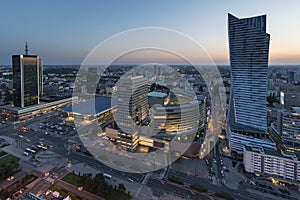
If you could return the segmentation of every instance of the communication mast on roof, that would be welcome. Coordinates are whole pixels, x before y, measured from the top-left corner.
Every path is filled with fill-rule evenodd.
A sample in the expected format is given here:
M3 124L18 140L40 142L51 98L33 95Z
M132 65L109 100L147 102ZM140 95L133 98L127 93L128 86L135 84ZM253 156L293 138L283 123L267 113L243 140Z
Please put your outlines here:
M26 41L25 46L25 55L28 55L28 50L29 52L28 47L28 43Z

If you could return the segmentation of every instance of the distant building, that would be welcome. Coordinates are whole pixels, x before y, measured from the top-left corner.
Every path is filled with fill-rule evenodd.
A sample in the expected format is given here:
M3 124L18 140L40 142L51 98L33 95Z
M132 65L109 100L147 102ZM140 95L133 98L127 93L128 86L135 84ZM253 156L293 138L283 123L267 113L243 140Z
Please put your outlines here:
M40 57L35 55L28 55L28 48L26 42L25 55L12 55L13 81L13 102L14 106L23 108L29 106L39 104L39 98L43 91L42 75L43 71L42 65L42 61Z
M154 75L156 76L160 76L161 74L161 67L158 65L154 65Z
M294 83L295 81L295 72L293 71L289 71L288 74L289 75L288 78L288 83Z
M97 74L97 68L95 67L88 67L87 70L88 70L87 73L87 93L94 94L96 93L97 87L99 80L99 78Z
M295 83L300 83L300 72L299 71L294 74L294 79Z
M300 106L300 88L297 90L296 88L295 91L285 91L281 92L281 95L283 95L282 100L283 98L283 102L280 102L284 105L282 106L289 111L291 111L292 107L295 107Z
M231 76L231 88L229 108L227 132L230 143L230 147L232 151L242 155L244 145L262 146L268 148L275 148L275 144L270 140L267 131L267 111L266 107L267 87L268 59L270 35L266 31L266 15L248 18L239 19L229 13L228 18L229 42L230 54Z
M246 171L250 173L256 173L262 175L271 175L282 180L285 180L293 182L300 182L300 162L299 157L295 154L290 152L276 151L269 150L262 148L257 148L245 146L244 151L243 161Z

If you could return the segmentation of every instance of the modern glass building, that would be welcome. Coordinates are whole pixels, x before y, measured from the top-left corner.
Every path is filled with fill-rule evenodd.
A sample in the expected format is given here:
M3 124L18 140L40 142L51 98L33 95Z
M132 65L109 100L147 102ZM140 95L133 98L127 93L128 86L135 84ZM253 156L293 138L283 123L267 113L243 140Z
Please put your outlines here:
M267 85L268 60L270 35L266 31L266 15L259 16L248 18L240 19L228 13L228 29L230 54L231 76L231 91L229 111L228 126L231 150L242 153L246 136L253 142L248 141L247 143L258 144L266 144L270 142L267 132L267 111L266 107Z
M12 55L13 78L13 92L14 96L13 101L14 106L21 107L27 107L27 106L39 104L39 98L42 93L43 84L42 77L42 61L40 57L35 55Z
M170 100L164 101L160 104L153 105L150 110L151 126L153 129L153 133L155 137L160 139L169 140L174 138L174 136L179 137L177 136L183 137L188 136L195 137L196 132L200 129L204 128L205 121L206 115L206 98L202 96L197 96L197 98L188 91L178 89L174 89L166 98ZM153 93L147 94L153 96ZM173 92L176 91L176 96Z
M139 126L147 116L148 110L148 82L146 77L140 76L122 76L117 84L117 90L115 94L117 101L117 110L115 114L115 120L122 133L120 136L120 140L116 141L126 150L133 151L136 147L138 143L138 134Z

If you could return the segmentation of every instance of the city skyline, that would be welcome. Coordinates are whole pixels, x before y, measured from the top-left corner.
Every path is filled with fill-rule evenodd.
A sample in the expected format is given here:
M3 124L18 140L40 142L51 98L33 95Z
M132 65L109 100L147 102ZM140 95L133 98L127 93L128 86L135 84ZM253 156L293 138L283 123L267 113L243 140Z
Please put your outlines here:
M190 200L208 199L264 200L281 198L295 200L300 198L300 55L299 18L296 3L285 4L278 0L252 1L190 1L186 3L176 1L140 1L134 0L125 2L88 0L84 3L55 1L42 3L35 0L17 3L5 2L0 9L0 22L2 30L0 36L0 199L74 200L78 199L99 200L183 199Z
M27 1L18 3L6 2L0 9L0 21L2 25L0 56L0 65L11 65L10 55L23 53L24 42L28 41L30 45L30 53L39 55L44 58L45 65L60 64L80 64L92 49L102 41L120 32L135 28L148 27L159 27L171 29L181 32L194 39L205 48L215 63L229 65L228 39L226 22L228 13L243 17L267 14L267 30L272 36L270 44L270 64L300 64L299 54L300 50L299 25L298 19L300 14L296 10L298 2L288 4L278 1L251 2L251 3L238 2L193 1L188 4L177 2L162 2L156 3L131 1L130 3L122 4L114 2L90 1L85 4L80 3L46 2L38 5L35 1ZM169 58L158 58L163 63L178 64ZM193 56L199 62L206 64L207 60L199 57L196 51ZM127 63L148 62L144 60L134 59ZM282 10L283 6L287 9Z

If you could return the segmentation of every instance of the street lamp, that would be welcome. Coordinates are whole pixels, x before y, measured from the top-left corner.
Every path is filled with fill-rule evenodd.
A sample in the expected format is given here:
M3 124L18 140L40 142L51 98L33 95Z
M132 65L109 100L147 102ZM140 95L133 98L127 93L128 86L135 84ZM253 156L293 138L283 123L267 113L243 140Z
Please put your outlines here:
M12 181L14 178L14 176L11 176L7 178L7 181Z

